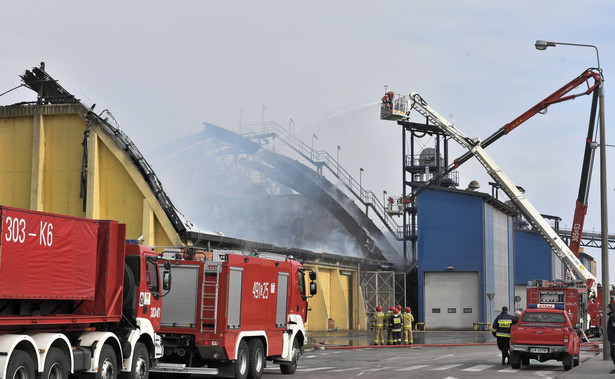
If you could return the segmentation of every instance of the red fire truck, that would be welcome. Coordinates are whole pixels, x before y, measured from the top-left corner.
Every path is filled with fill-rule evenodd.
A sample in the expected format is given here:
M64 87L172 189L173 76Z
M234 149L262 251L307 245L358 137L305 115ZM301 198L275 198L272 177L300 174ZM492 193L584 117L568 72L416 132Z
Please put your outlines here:
M588 298L588 288L585 280L559 280L553 281L539 280L535 280L528 282L527 291L527 305L533 304L540 308L553 308L557 305L563 307L572 321L573 325L581 324L583 328L587 328L589 324L587 307L589 303Z
M121 371L133 378L146 378L151 358L161 358L163 350L160 338L155 331L159 328L161 303L157 257L154 251L138 245L125 243L126 226L113 221L99 221L12 208L0 206L0 378L67 378L69 374L93 374L98 378L117 378Z
M238 252L200 252L192 248L176 252L166 252L162 254L170 263L174 287L163 299L160 332L165 350L163 357L153 364L152 372L203 374L240 378L260 378L267 360L280 364L281 373L293 375L307 339L304 324L307 318L306 271L298 261L280 255L268 254L245 254ZM315 272L309 270L309 292L311 297L316 294Z

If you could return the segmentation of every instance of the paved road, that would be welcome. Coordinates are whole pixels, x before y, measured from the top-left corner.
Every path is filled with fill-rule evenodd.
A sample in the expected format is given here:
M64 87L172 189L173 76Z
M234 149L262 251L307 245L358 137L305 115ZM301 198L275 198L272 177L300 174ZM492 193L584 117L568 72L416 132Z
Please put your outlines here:
M294 376L290 377L281 375L277 364L266 368L263 378L268 379L279 378L334 378L338 379L349 378L426 378L430 379L443 378L547 378L556 378L564 376L566 372L560 362L550 361L542 363L532 360L530 365L519 370L514 370L508 365L503 366L497 347L490 345L479 345L475 346L427 347L397 348L368 348L349 350L315 350L304 355ZM597 353L584 351L581 355L581 365Z

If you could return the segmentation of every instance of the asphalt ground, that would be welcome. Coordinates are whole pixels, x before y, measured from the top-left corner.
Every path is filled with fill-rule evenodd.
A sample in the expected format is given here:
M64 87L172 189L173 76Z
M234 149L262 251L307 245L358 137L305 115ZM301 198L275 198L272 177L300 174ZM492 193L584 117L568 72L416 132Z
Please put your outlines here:
M490 331L413 331L414 346L423 346L440 347L471 345L495 345L496 342ZM569 371L561 373L556 377L569 379L602 378L615 378L615 374L609 372L615 368L615 364L609 359L605 360L603 357L601 340L594 340L582 344L582 350L595 354L593 357ZM330 332L309 332L310 348L321 350L325 349L355 349L365 347L374 348L371 332L330 331ZM399 346L384 346L378 345L379 348L385 348L408 347L403 345Z

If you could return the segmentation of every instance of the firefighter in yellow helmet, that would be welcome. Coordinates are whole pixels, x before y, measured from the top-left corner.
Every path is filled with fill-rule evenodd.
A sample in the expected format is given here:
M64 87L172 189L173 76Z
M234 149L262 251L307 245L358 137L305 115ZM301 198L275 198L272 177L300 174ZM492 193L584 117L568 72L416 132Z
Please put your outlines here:
M403 315L403 328L404 344L412 344L413 342L412 325L413 327L414 318L411 312L411 308L410 307L406 307L405 309L405 313Z
M395 308L394 306L390 306L389 310L385 315L385 323L387 330L387 343L388 345L392 345L394 341L393 340L393 336L391 328L391 319L393 315L393 312Z
M384 333L385 315L382 311L382 306L376 306L376 312L373 317L372 322L372 328L374 331L374 345L385 345Z
M399 315L399 310L395 308L393 311L393 314L390 320L390 327L392 332L393 338L393 344L400 345L402 340L402 318L400 314Z

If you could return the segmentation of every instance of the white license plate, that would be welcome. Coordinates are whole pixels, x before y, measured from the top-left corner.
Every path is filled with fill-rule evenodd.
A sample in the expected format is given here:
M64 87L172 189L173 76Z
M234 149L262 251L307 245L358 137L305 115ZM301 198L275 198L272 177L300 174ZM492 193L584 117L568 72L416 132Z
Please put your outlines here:
M534 353L549 353L549 349L547 348L542 348L532 347L534 348L529 348L529 352Z

